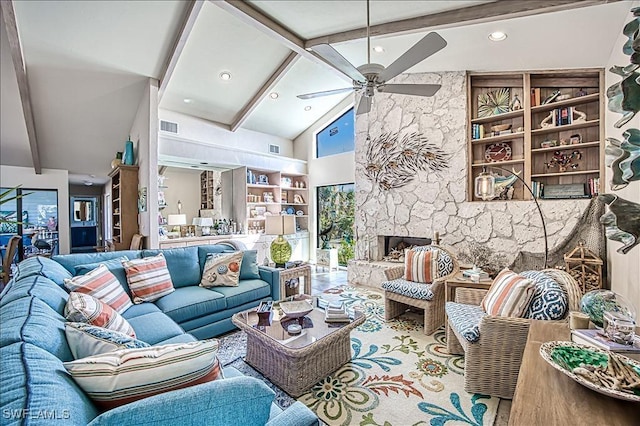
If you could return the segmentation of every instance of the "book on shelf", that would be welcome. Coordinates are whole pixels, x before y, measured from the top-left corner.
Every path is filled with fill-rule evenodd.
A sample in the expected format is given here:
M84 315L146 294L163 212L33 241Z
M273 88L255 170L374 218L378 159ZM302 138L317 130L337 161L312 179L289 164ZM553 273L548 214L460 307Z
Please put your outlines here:
M599 194L600 190L600 179L599 177L597 178L589 178L588 181L588 191L590 196L594 196Z
M542 100L541 99L541 89L539 88L532 88L531 91L531 106L536 106L541 105Z
M635 336L633 345L620 344L610 340L597 329L576 329L571 331L572 335L572 340L576 343L580 343L594 346L602 349L620 353L635 353L640 354L640 336Z
M472 139L480 139L484 138L484 126L479 124L472 124Z

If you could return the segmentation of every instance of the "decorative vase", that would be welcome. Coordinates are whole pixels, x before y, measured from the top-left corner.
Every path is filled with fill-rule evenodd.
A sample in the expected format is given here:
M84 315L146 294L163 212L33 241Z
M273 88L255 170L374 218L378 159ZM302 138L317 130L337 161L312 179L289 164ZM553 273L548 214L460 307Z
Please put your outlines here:
M130 139L125 142L125 148L122 160L122 163L126 165L132 165L135 163L134 158L133 142Z
M615 312L635 320L636 316L636 311L632 304L624 297L610 290L599 289L588 292L581 298L581 311L589 315L591 321L598 327L602 328L604 325L604 318L605 312Z
M116 155L116 157L112 160L111 165L112 169L122 164L122 160L123 152L117 152Z

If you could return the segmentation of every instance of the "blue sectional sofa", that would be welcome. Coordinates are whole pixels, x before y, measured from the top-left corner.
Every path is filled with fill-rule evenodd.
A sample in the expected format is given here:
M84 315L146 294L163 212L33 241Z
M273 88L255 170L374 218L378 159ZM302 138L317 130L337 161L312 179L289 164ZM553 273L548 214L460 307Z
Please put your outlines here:
M57 420L66 425L115 425L132 424L155 425L314 425L319 423L314 413L298 401L284 412L273 403L274 392L260 380L244 376L233 368L223 368L223 379L150 397L103 412L96 407L66 371L62 363L74 359L66 340L64 310L68 295L63 285L64 279L100 263L106 263L119 280L126 279L117 266L121 257L135 258L155 255L159 250L144 250L55 256L51 259L39 257L31 258L21 263L15 276L0 295L0 365L2 373L0 379L0 400L2 424L48 424ZM206 253L230 250L225 244L202 247L163 250L176 291L152 303L142 303L127 309L123 315L135 330L137 338L151 345L188 342L217 335L233 328L230 318L233 313L255 306L261 301L279 297L277 271L257 267L251 257L255 253L245 252L246 267L241 270L240 286L210 290L198 287Z

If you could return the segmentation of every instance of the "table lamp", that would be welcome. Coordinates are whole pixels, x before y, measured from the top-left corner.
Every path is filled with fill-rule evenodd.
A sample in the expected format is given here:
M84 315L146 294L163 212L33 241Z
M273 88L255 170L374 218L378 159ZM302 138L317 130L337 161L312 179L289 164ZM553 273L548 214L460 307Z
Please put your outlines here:
M523 183L524 187L529 191L534 201L540 216L544 235L544 268L547 269L548 257L548 240L545 220L537 198L529 186L519 175L501 167L492 165L484 167L482 172L475 179L475 196L480 198L486 201L491 200L496 196L495 185L495 180L494 176L487 172L487 168L496 169L510 173Z
M277 216L266 216L265 233L267 235L277 235L277 237L271 244L270 249L271 259L276 263L276 267L284 268L287 261L289 261L292 253L292 249L290 243L285 239L283 235L295 233L295 217L292 215L281 215Z
M180 232L180 226L188 224L187 223L186 214L169 214L168 216L168 220L167 222L168 226L173 227L172 232L176 232ZM177 227L177 231L176 230Z
M197 217L192 220L192 225L197 226L201 228L202 233L203 237L211 234L211 228L213 225L213 219L207 217L203 218L201 217Z

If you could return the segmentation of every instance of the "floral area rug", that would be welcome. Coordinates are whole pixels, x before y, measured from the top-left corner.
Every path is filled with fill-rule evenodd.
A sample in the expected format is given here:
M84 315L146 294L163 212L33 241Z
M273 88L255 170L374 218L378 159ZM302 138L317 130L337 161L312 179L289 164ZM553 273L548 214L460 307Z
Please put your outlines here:
M298 399L315 412L322 421L329 425L394 426L425 425L439 426L466 425L494 425L499 399L477 394L469 394L464 391L463 357L447 354L444 329L440 329L432 336L423 335L422 312L410 312L388 322L384 320L384 297L382 293L368 288L347 285L326 290L320 297L325 300L343 302L348 309L360 309L366 314L366 321L351 333L352 360L330 376L325 378ZM230 339L232 348L221 354L221 364L235 367L245 374L264 379L261 375L245 363L239 356L244 356L245 343L235 333L221 339L221 348L228 347L224 339ZM276 402L285 409L294 400L270 383L277 395Z

